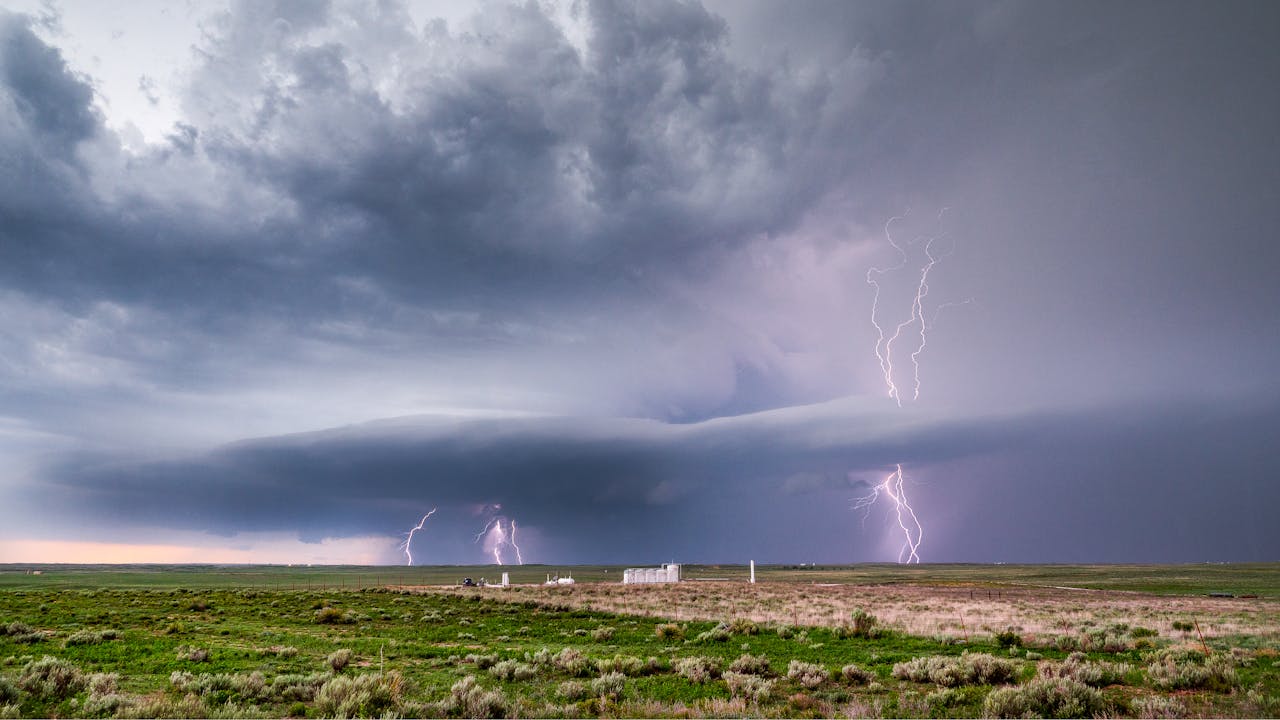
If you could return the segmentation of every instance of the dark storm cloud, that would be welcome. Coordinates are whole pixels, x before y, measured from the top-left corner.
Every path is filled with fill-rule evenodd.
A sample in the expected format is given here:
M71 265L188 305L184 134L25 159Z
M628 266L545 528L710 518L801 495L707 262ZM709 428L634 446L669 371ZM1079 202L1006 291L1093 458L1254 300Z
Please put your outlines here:
M0 212L3 216L4 248L11 248L28 242L16 232L25 222L56 222L57 216L68 210L79 215L75 197L83 191L82 170L74 157L74 146L95 134L100 120L91 107L92 91L85 82L72 74L59 53L38 39L32 29L32 20L0 10L0 163ZM12 253L4 252L7 260L16 259Z
M389 29L372 37L312 45L316 18L281 17L269 5L225 19L225 32L201 65L192 102L210 154L246 168L297 204L306 233L325 240L308 249L399 294L510 309L514 298L558 309L585 294L642 295L658 290L643 274L671 272L720 245L787 227L811 201L825 174L817 160L831 151L815 127L831 97L830 87L740 70L722 56L727 28L698 6L670 3L593 7L588 13L592 44L584 56L536 5L494 8L460 31L430 25L418 39ZM406 65L388 93L379 92L363 62L392 52Z
M0 71L13 109L36 138L47 143L50 150L64 152L97 131L100 120L91 108L92 92L85 83L73 77L59 53L42 42L32 33L30 20L7 13L0 20Z
M209 19L189 70L182 117L165 143L127 149L94 102L93 80L75 72L28 18L0 13L0 419L21 438L59 436L57 462L12 440L37 459L0 479L27 501L144 527L299 531L310 537L396 530L417 503L453 503L463 528L470 504L504 502L569 556L587 559L566 537L609 537L590 560L669 536L671 546L731 552L745 522L762 545L792 552L847 546L850 485L895 462L916 463L932 485L916 499L937 518L971 504L990 528L1001 515L1053 518L1036 496L1109 489L1115 507L1179 516L1203 504L1253 520L1240 498L1272 498L1262 483L1280 464L1264 439L1280 422L1240 398L1275 395L1280 344L1270 313L1280 302L1274 227L1280 226L1280 108L1275 4L1107 3L586 3L562 17L540 4L492 5L463 21L415 23L398 3L242 2ZM977 299L932 328L921 405L899 413L776 408L882 391L864 274L889 248L879 228L910 205L903 233L929 233L941 207L955 249L931 277L929 301ZM424 411L480 415L524 410L540 418L396 421L286 437L286 433ZM991 557L999 532L972 537L957 518L936 558ZM1224 548L1275 547L1274 531L1221 523ZM1132 559L1098 539L1089 558L1065 558L1067 536L1038 547L1042 558ZM1141 556L1175 558L1205 538L1168 532L1171 544ZM1067 504L1070 522L1092 527L1084 506ZM691 422L761 408L765 415ZM1167 490L1220 484L1222 494Z
M715 310L672 291L717 271L732 248L791 226L821 196L840 159L830 120L852 106L864 67L855 62L806 77L742 69L724 58L728 27L695 4L663 3L594 7L585 15L591 43L581 52L537 5L496 7L458 29L432 23L416 34L398 6L246 3L215 19L197 56L187 100L188 121L176 126L168 145L127 156L91 107L92 89L17 17L7 21L22 41L7 47L13 66L42 63L41 107L77 121L47 128L27 110L11 111L8 147L36 170L9 200L0 259L0 279L35 302L51 302L82 318L105 301L156 317L148 336L163 338L182 361L137 359L160 378L204 364L210 381L229 374L204 348L229 346L267 366L297 361L298 342L350 343L334 327L384 333L404 352L515 343L533 348L563 338L599 339L604 315L619 315L641 345L671 331L694 335L716 323ZM20 99L31 89L10 79L5 94Z
M847 401L824 406L783 410L685 425L672 425L651 420L555 418L541 417L461 421L455 418L405 418L328 431L234 443L204 456L164 462L102 461L68 465L56 473L58 492L67 501L110 510L111 517L132 517L144 523L163 523L170 513L182 526L217 531L268 530L300 524L315 532L339 530L348 534L381 530L409 505L425 502L446 505L501 503L533 522L558 521L615 506L643 509L673 503L700 488L751 492L797 472L821 473L845 489L856 485L845 473L869 467L881 468L907 444L923 441L918 458L968 453L964 443L985 445L989 437L1009 435L1008 421L992 420L986 427L963 428L947 420L894 418ZM315 527L307 526L309 516L321 520Z
M1028 538L1017 551L984 548L1006 559L1176 559L1192 552L1198 558L1263 559L1278 538L1259 512L1275 498L1275 488L1257 486L1256 477L1280 470L1269 448L1268 431L1280 418L1280 404L1273 400L1249 402L1229 413L1195 404L981 418L899 416L844 402L682 425L637 420L589 421L567 418L532 418L459 422L442 418L404 418L337 430L238 443L198 457L161 462L69 462L25 499L35 505L77 507L146 527L230 533L298 528L305 539L394 532L416 508L440 506L439 533L464 537L482 519L473 509L495 502L560 553L556 558L588 561L625 554L635 539L662 537L669 550L702 559L725 559L698 553L730 552L752 532L772 532L762 507L787 515L783 505L823 507L802 542L872 557L849 534L852 501L899 461L931 480L931 494L979 501L974 516L1007 532L1023 523L1001 498L1057 498L1059 515L1037 532L1031 525L1016 531ZM1136 490L1132 478L1155 474L1161 493L1218 498L1217 510L1199 513L1205 527L1180 539L1135 543L1160 528L1149 492ZM934 560L969 560L975 550L962 546L932 549ZM996 478L979 477L967 463L993 462L1012 468ZM1077 542L1094 536L1129 538L1114 547ZM1213 532L1233 533L1246 539L1245 546L1212 538ZM1124 517L1131 526L1117 535L1106 527ZM934 517L948 513L924 498Z

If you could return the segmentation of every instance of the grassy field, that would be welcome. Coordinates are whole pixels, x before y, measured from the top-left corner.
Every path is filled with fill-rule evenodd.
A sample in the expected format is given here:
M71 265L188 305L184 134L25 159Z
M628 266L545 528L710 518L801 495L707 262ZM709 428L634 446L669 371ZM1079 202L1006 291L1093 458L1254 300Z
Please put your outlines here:
M586 583L620 581L624 566L567 566L525 565L499 569L494 566L420 566L412 567L223 565L36 565L0 564L0 590L52 588L162 588L351 589L372 587L456 584L464 577L498 579L504 569L515 584L541 583L549 575L566 574ZM1104 565L985 565L963 564L927 565L866 564L850 566L803 566L757 565L757 580L770 583L837 583L855 585L923 584L998 587L1042 586L1129 591L1166 595L1192 595L1218 592L1280 599L1280 564ZM684 565L683 577L690 580L717 579L744 582L750 574L746 565Z
M619 567L509 568L513 582L538 583L549 573L573 574L579 584L568 587L458 588L457 579L501 576L494 567L382 568L7 566L0 568L0 717L316 717L321 716L768 717L1139 716L1274 716L1280 713L1280 609L1276 566L1117 566L758 567L759 584L745 585L743 567L686 567L685 578L707 578L673 586L621 587ZM1263 597L1227 599L1203 597L1210 591Z

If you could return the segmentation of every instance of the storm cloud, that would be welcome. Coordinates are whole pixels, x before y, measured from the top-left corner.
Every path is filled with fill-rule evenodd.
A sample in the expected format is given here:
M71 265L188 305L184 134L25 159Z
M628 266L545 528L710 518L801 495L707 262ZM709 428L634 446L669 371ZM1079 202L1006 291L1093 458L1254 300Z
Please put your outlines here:
M647 535L706 562L739 550L776 562L797 554L826 561L839 561L850 534L871 515L853 512L852 504L898 463L926 469L927 487L986 465L1011 465L1031 479L1015 486L971 476L958 491L977 505L975 525L1000 529L1025 526L1018 548L987 548L1002 558L1076 560L1107 548L1078 546L1119 517L1132 537L1151 558L1187 559L1149 543L1149 533L1165 521L1148 513L1149 499L1123 479L1157 474L1164 493L1219 498L1211 510L1197 512L1196 559L1214 559L1235 549L1214 536L1231 528L1259 553L1268 525L1259 509L1280 498L1274 485L1257 485L1247 468L1265 460L1268 430L1280 417L1280 401L1265 402L1226 414L1199 407L1165 407L1165 420L1152 420L1147 407L1056 415L952 417L897 413L847 400L686 424L637 419L589 420L539 417L470 420L436 417L408 417L325 431L234 443L197 456L152 460L80 457L51 471L26 499L34 509L54 499L72 517L96 516L175 532L193 527L214 528L229 535L295 528L307 543L337 536L369 536L399 527L409 508L435 506L433 553L468 555L467 532L477 532L498 507L536 534L525 551L561 562L600 562L618 556ZM1007 498L1044 495L1073 497L1089 515L1048 531L1008 512ZM768 536L789 516L787 539ZM922 507L943 511L925 496Z
M899 462L906 466L920 507L933 516L927 559L999 559L1006 534L1059 528L1043 541L1018 540L1026 559L1271 559L1280 539L1256 514L1274 496L1278 334L1270 330L1280 301L1274 228L1280 225L1276 9L1269 4L891 3L493 3L434 19L396 2L247 2L209 13L175 90L182 116L162 142L131 142L91 70L70 64L52 19L0 11L0 479L8 538L50 537L73 525L86 540L191 530L225 537L254 532L292 533L307 540L395 533L425 505L452 508L432 521L454 529L436 561L475 559L466 535L481 507L502 503L548 560L628 560L646 552L716 560L754 541L785 559L855 560L893 557L894 538L850 510L851 498ZM931 334L921 360L922 396L902 409L886 398L865 272L895 263L884 225L897 215L897 232L918 260L922 237L945 236L946 252L929 282ZM881 311L902 321L914 279L901 271ZM1074 488L1101 502L1038 502ZM161 90L148 71L148 103Z

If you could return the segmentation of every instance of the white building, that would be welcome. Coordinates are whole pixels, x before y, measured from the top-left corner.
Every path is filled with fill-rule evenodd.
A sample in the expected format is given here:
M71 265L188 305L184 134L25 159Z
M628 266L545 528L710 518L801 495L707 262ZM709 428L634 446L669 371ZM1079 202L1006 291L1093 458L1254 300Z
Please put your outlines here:
M665 564L659 568L630 568L625 570L623 574L623 584L655 583L672 583L680 581L680 564Z

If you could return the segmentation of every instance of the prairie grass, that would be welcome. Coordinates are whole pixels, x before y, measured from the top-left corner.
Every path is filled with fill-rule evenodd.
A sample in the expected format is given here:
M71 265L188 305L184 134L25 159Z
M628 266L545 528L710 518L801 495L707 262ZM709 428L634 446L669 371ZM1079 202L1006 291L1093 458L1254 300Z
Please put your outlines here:
M1201 598L1144 598L1144 615L1130 594L1069 592L1055 601L1045 589L1007 590L989 600L976 588L972 602L1010 608L1006 616L944 618L954 602L970 608L968 587L683 584L657 588L581 584L571 589L542 587L327 590L111 589L0 590L0 715L27 717L314 717L322 715L451 717L653 717L956 716L1014 713L1058 714L1079 709L1111 715L1274 716L1280 691L1280 658L1276 636L1265 631L1277 613L1270 600L1226 601L1233 610L1215 618L1180 613ZM1253 635L1212 634L1231 623L1265 629ZM902 618L926 625L932 613L941 631L915 634ZM1063 619L1042 618L1046 607L1063 609ZM1166 616L1159 613L1170 600L1185 603ZM327 609L337 622L317 622L317 613ZM1124 601L1109 609L1103 600L1111 595Z
M726 641L734 632L730 626L749 621L787 636L797 627L847 627L852 636L865 636L881 628L918 636L935 636L969 640L981 636L1028 647L1125 653L1155 638L1230 638L1244 636L1267 638L1273 647L1280 647L1280 616L1272 600L1140 595L1136 593L1031 587L989 587L974 585L838 585L805 587L802 593L792 584L699 582L655 585L581 584L570 595L560 588L522 587L507 595L516 602L543 602L610 612L688 620L717 621L733 617L700 637L699 643ZM660 634L675 637L679 624L667 622ZM427 587L425 591L456 592Z
M1048 718L1085 718L1097 716L1105 710L1106 704L1102 694L1096 689L1067 678L1037 678L1022 686L995 689L987 696L983 706L983 714L988 717L1003 718L1043 717Z

